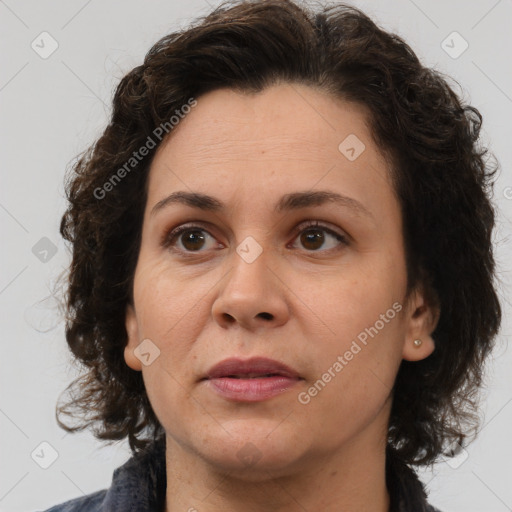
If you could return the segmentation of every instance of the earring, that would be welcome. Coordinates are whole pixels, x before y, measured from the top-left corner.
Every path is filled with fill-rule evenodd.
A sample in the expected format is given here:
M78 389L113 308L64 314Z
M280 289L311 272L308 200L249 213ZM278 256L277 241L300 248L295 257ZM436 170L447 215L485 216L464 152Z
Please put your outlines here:
M413 342L414 346L416 347L420 347L422 343L422 340L420 339L415 339Z

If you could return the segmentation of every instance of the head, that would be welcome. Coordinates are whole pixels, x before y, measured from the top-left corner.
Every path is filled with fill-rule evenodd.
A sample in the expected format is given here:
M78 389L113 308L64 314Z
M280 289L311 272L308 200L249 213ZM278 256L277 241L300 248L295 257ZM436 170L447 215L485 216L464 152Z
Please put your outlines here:
M59 409L60 414L85 413L81 424L67 429L93 428L100 439L127 439L135 452L163 434L220 463L224 445L251 441L272 457L272 468L330 451L366 431L369 439L384 438L405 462L429 463L453 440L461 442L475 424L475 393L481 381L483 365L499 326L501 311L493 283L494 265L491 238L495 215L489 198L493 175L478 140L482 117L475 108L463 104L442 75L423 66L405 42L379 28L359 10L342 5L312 13L285 0L223 5L190 29L164 37L148 53L143 63L124 76L114 96L112 120L100 138L74 165L68 186L69 207L62 220L61 233L72 244L73 258L69 276L67 339L72 352L87 368L74 399ZM302 378L292 400L290 392L244 409L211 395L202 379L213 364L232 356L265 355L294 367ZM136 354L143 339L160 353L147 367ZM292 414L269 436L285 410Z

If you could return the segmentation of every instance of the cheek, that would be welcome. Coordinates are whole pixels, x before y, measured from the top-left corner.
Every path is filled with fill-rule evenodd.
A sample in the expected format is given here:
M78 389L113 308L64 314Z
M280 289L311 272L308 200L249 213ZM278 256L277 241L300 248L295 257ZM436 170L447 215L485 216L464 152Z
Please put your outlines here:
M138 321L141 338L149 338L158 348L160 352L158 358L150 365L142 368L143 380L149 400L159 421L168 428L172 425L173 434L178 437L185 436L185 425L197 423L202 411L197 409L196 402L190 399L189 392L194 376L191 371L194 367L194 351L195 343L204 327L204 323L207 316L205 296L211 287L203 280L192 285L185 278L177 276L175 272L170 272L168 265L157 264L152 267L147 266L145 271L141 271L137 276L134 290Z
M196 399L192 399L189 393L189 385L186 381L187 376L179 372L178 368L170 367L168 362L163 361L162 357L150 367L143 369L143 377L145 389L154 412L167 434L171 434L174 439L185 445L189 443L191 432L203 432L210 426L211 417Z
M359 335L364 339L365 329L377 323L377 330L385 335L391 330L396 328L401 319L399 312L403 307L401 303L405 282L399 272L398 265L394 267L383 257L375 257L359 264L354 260L330 275L316 278L307 274L291 276L294 292L302 301L296 301L301 310L295 312L296 320L301 323L303 330L323 339L323 343L341 350L348 343Z
M134 298L138 315L139 326L146 337L152 337L165 346L172 340L183 339L183 330L201 326L197 316L204 316L207 296L212 286L207 276L202 279L192 280L187 276L177 273L175 269L171 269L162 257L162 261L143 267L136 273L134 285ZM194 323L190 320L194 318Z
M371 324L367 332L364 327L359 331L359 326L351 325L352 332L358 332L359 336L340 336L339 340L333 343L321 343L311 356L318 361L316 374L308 381L302 393L296 397L301 407L303 417L319 419L313 421L323 433L319 442L327 448L335 441L343 442L357 435L360 430L371 423L388 403L401 359L401 352L397 342L401 328L400 320L393 325L396 318L375 334ZM385 424L380 427L385 431Z
M184 402L188 390L195 377L191 369L196 368L196 343L211 313L206 306L208 300L207 295L212 286L204 279L191 285L185 278L180 278L166 266L161 264L146 268L136 275L134 294L140 340L149 338L159 350L159 355L151 365L142 368L143 376L148 396L158 416L160 412L166 410L165 415L172 415L174 411L187 409Z
M308 313L310 342L308 349L311 358L316 361L314 374L307 384L306 392L299 401L313 417L322 417L326 420L325 428L330 429L333 436L344 435L348 432L339 425L344 424L347 430L366 423L380 411L391 392L401 359L401 350L405 327L401 312L404 306L396 299L400 297L400 278L393 282L393 276L388 273L387 278L378 280L376 275L367 272L358 274L366 277L333 280L330 285L309 295L308 302L315 310ZM331 412L326 416L324 411L328 408ZM310 329L314 323L318 328Z

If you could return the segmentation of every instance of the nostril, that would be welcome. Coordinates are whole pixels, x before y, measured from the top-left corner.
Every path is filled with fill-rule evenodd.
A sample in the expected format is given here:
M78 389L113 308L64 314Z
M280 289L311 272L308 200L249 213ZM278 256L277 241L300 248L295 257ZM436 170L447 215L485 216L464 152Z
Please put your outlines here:
M267 320L272 320L273 316L273 315L269 313L263 312L264 313L260 313L257 315Z
M233 323L235 320L235 318L229 314L227 313L223 313L223 317L225 321L229 323Z

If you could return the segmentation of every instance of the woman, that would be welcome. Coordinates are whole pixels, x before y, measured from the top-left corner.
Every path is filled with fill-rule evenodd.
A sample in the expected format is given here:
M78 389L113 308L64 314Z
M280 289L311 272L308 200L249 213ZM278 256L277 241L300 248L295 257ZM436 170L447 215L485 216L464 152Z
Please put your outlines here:
M55 507L50 511L94 510L223 511L434 511L411 465L425 465L463 445L476 428L474 395L500 323L501 311L493 283L494 263L491 238L495 215L490 199L493 173L478 142L481 117L476 109L462 103L440 74L423 66L405 42L379 28L359 10L343 5L312 13L287 0L269 0L223 5L191 28L162 38L148 53L143 63L125 76L116 91L111 122L99 140L78 160L68 185L69 208L62 220L61 233L74 247L69 278L67 340L74 355L88 368L71 400L59 407L59 414L83 418L79 425L60 424L70 432L90 426L103 441L128 438L134 457L115 472L110 488Z

